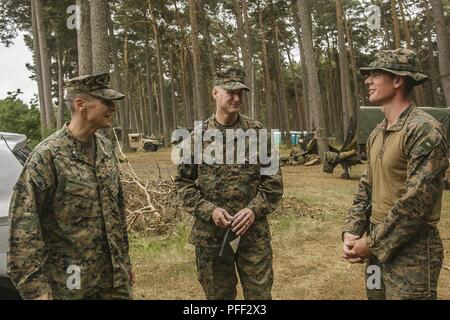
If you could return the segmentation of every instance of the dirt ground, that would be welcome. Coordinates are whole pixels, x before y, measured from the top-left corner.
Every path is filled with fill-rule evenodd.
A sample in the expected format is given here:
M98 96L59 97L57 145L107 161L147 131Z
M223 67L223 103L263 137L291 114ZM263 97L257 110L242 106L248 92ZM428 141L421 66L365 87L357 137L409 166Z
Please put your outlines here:
M363 265L350 265L341 258L341 248L340 229L346 213L352 201L359 177L364 169L364 164L352 169L350 180L341 180L342 169L338 166L332 175L321 172L321 166L307 167L302 166L282 168L285 187L282 208L270 216L270 221L273 241L275 282L273 288L273 299L365 299ZM176 223L175 230L164 236L141 236L135 235L131 237L131 250L132 260L137 277L135 292L135 299L205 299L196 277L194 247L186 242L193 222L189 216ZM170 149L163 149L153 153L140 152L127 154L128 159L138 173L144 175L175 175L177 168L170 162ZM444 193L442 216L439 227L445 248L445 257L444 265L450 266L450 190ZM440 299L450 299L450 272L448 268L441 271L438 294ZM239 288L238 298L243 298Z

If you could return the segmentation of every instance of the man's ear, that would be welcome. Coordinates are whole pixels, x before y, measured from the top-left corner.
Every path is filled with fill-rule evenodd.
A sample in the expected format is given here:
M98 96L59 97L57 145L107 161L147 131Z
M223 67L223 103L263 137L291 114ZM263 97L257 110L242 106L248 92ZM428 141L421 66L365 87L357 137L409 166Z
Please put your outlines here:
M86 100L81 97L76 97L74 101L75 109L77 109L81 111L81 112L85 112L86 108L85 106Z
M395 76L394 81L394 87L396 88L400 88L405 82L405 77L397 76Z
M217 93L218 91L216 87L215 86L212 90L212 95L214 99L217 99Z

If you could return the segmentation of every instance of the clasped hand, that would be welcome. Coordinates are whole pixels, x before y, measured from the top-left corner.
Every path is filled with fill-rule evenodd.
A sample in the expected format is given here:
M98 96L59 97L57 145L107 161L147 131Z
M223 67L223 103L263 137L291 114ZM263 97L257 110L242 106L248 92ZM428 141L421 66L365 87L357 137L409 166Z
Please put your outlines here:
M220 228L225 229L231 227L233 232L238 236L245 234L255 220L255 215L253 211L249 208L245 208L241 210L233 216L228 213L225 209L217 207L212 214L212 219L215 225Z
M348 232L344 234L343 252L342 257L347 260L351 263L363 263L366 259L369 253L369 249L365 238L361 238Z

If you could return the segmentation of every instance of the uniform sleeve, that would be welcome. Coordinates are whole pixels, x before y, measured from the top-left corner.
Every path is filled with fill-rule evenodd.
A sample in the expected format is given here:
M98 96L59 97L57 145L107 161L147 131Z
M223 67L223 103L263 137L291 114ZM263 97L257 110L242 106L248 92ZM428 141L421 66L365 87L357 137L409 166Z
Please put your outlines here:
M435 203L440 199L443 188L443 180L448 164L446 139L441 130L425 123L408 135L405 143L409 158L407 168L406 192L403 197L396 202L382 223L376 226L369 237L369 250L382 262L386 262L403 246L411 240L421 229L425 225Z
M277 208L280 201L282 199L284 188L281 170L279 163L278 151L276 154L272 154L272 140L267 137L267 143L268 149L267 156L271 159L269 163L265 165L261 164L261 173L268 173L260 176L261 181L259 186L257 195L247 204L247 208L251 209L254 212L256 220L271 213ZM276 161L277 166L275 172L272 172L274 163ZM260 134L260 140L262 137Z
M197 186L196 181L198 176L197 165L193 164L179 164L177 168L177 175L175 179L179 197L181 198L183 205L193 216L202 220L205 222L210 222L212 213L217 206L206 200L199 187Z
M119 209L121 217L122 222L123 221L122 225L122 229L124 245L124 250L125 250L124 254L126 266L127 266L130 272L132 271L132 266L129 254L129 245L128 228L126 220L125 201L124 193L122 184L119 177L119 186L118 199Z
M51 169L47 166L43 165L36 156L31 161L26 164L17 184L15 185L10 207L9 213L11 221L8 256L8 274L24 299L34 299L46 293L51 293L51 289L45 276L42 269L45 257L44 253L45 249L41 229L40 221L39 217L45 214L45 204L48 199L47 196L52 185L52 178Z
M282 178L281 169L279 169L277 173L273 175L262 175L258 193L249 203L246 207L253 211L256 219L260 218L264 216L273 212L278 206L283 194L283 182Z
M372 184L370 172L370 165L368 164L366 170L360 179L357 191L354 198L352 206L349 211L346 217L342 231L342 235L347 232L361 237L367 229L369 223L371 211L370 210L372 188Z
M354 198L353 203L346 217L342 231L342 239L344 234L347 232L361 237L367 229L369 223L370 223L372 191L372 174L370 164L370 144L371 138L370 136L366 144L366 149L368 158L367 167L359 182L357 191Z
M132 266L129 254L129 244L128 229L126 217L126 212L125 197L124 193L123 186L120 176L120 169L119 160L114 150L114 148L111 144L111 151L113 155L113 160L115 168L118 174L118 206L119 210L120 218L122 222L121 226L122 228L122 237L124 245L124 251L125 263L129 270L132 271Z

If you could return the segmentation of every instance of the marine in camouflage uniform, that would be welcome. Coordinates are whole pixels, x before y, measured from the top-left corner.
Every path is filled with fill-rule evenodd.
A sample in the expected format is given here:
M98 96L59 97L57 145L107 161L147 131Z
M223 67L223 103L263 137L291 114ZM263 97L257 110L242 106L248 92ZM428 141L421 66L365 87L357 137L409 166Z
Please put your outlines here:
M366 271L366 291L369 299L437 299L437 284L443 260L443 246L436 226L440 218L443 187L443 177L448 165L446 136L442 125L411 102L409 106L403 110L395 123L389 127L387 118L373 130L367 141L368 159L367 170L361 179L352 207L347 216L343 230L343 237L347 232L361 238L368 228L366 238L356 240L352 245L362 241L368 248ZM428 77L415 69L415 52L405 49L378 52L375 61L368 67L359 69L363 75L375 72L387 72L393 75L405 77L411 87L423 83ZM374 265L380 272L379 286L376 285Z
M128 299L133 297L130 282L131 264L128 249L128 241L124 207L123 191L119 177L118 163L111 142L99 133L95 133L88 142L82 142L76 139L69 129L70 123L66 123L63 128L50 136L37 146L24 166L23 171L15 187L10 207L11 227L8 257L8 273L24 299L35 299L48 294L47 298L62 299ZM108 88L109 74L77 77L67 82L67 96L74 98L80 95L88 95L98 106L98 100L111 105L112 100L122 99L124 95ZM74 109L72 109L72 122L74 122ZM82 108L89 108L83 103ZM114 111L108 110L108 114Z
M195 218L189 241L195 245L198 278L204 290L207 299L219 299L226 300L235 299L237 292L236 288L237 284L236 266L243 289L244 299L271 299L271 291L273 279L271 237L267 217L277 206L283 194L283 183L280 171L273 175L261 175L261 163L252 164L216 164L195 164L191 158L191 164L179 164L176 180L179 194L183 200L184 206ZM234 255L219 257L219 248L223 240L225 230L218 227L213 220L213 212L218 208L222 208L234 217L244 208L252 210L255 221L248 225L246 231L241 237L237 250ZM236 111L237 118L232 124L224 126L217 121L218 104L216 113L203 123L203 131L213 128L221 131L225 138L225 129L253 129L257 131L264 128L260 122L240 114ZM226 91L231 95L240 90L249 90L244 84L245 73L241 69L231 68L217 75L214 85ZM203 151L207 144L203 143ZM248 156L248 142L246 153Z

